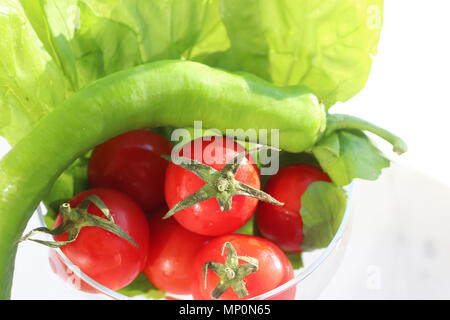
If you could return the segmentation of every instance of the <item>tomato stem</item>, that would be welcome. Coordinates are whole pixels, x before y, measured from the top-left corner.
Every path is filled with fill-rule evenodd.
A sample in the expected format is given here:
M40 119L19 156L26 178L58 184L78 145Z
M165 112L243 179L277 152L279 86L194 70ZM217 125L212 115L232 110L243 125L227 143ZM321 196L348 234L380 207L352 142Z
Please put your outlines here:
M222 295L231 287L240 298L244 298L249 294L245 286L244 278L250 274L258 270L258 261L256 258L244 256L238 256L236 251L230 242L225 242L223 245L221 254L223 255L225 247L227 250L226 262L223 264L217 262L211 261L206 262L203 267L204 284L205 290L207 287L207 270L209 269L218 275L220 279L217 285L211 295L212 299L217 299ZM239 259L248 262L244 264L239 264Z
M60 207L60 212L64 221L59 226L51 230L45 227L40 227L32 230L20 239L19 242L30 240L47 246L53 248L58 248L66 245L76 240L81 229L86 226L96 226L102 228L130 241L133 245L138 246L131 237L122 230L119 226L115 224L112 216L109 210L102 200L98 196L90 195L83 200L77 207L71 208L70 203L63 203ZM68 233L68 241L47 241L30 238L33 236L41 233L49 234L53 236L57 236ZM104 219L95 215L88 213L88 209L91 202L100 209L107 219Z
M205 164L195 160L175 155L170 158L164 155L164 158L190 171L200 177L206 184L194 193L174 205L166 214L162 219L167 219L176 213L184 209L192 206L200 202L213 198L217 199L221 211L229 211L232 207L232 197L238 195L242 195L254 198L277 205L284 205L268 194L243 183L234 178L242 161L248 153L266 147L265 145L254 149L248 150L241 152L226 163L226 165L219 171Z

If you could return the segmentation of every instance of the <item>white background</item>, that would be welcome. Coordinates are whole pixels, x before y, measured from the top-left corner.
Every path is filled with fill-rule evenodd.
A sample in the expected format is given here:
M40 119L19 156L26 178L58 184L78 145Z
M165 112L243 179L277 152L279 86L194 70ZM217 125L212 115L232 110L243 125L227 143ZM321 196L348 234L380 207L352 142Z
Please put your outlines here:
M362 117L394 132L405 139L410 150L400 157L394 155L387 144L379 140L380 147L397 163L386 171L378 182L358 182L356 187L354 220L352 237L342 264L330 285L323 293L322 298L450 298L450 283L448 273L450 263L447 253L450 249L450 237L447 233L450 225L450 206L448 201L450 181L449 159L450 153L449 98L450 84L450 1L387 0L385 4L384 23L378 50L367 85L358 95L343 104L333 107L332 112L347 113ZM72 290L51 274L47 261L47 250L32 243L25 243L19 249L13 288L13 298L37 299L82 298L87 297ZM369 276L375 276L377 290L373 290L367 286ZM37 226L37 219L33 217L27 229ZM0 152L6 150L4 146L0 145ZM91 298L103 298L100 296L87 296Z
M405 139L410 150L397 160L422 171L449 185L450 177L449 161L450 151L450 47L450 1L442 0L421 1L417 0L386 0L384 10L384 23L378 48L378 54L374 60L370 76L365 88L351 100L332 108L331 112L347 113L362 117L394 132Z
M355 187L355 200L353 214L353 228L346 255L335 276L320 298L328 299L450 299L450 231L450 134L449 130L450 102L449 98L450 88L450 1L442 0L423 1L409 0L386 0L385 4L383 28L376 58L366 87L356 96L347 102L333 108L334 112L349 113L369 120L391 130L406 140L410 151L399 157L389 153L390 146L380 141L380 147L396 161L392 168L386 170L377 182L358 182Z

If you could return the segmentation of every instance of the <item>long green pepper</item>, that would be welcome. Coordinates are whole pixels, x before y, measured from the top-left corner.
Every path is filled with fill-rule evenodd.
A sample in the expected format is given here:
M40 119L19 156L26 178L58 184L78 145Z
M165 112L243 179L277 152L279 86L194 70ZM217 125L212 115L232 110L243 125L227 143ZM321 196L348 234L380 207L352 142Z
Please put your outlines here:
M227 129L266 129L270 133L272 129L279 129L279 148L291 152L300 152L310 149L325 133L327 115L319 100L307 88L299 86L283 88L275 86L250 74L231 73L211 68L202 64L188 61L158 61L113 74L90 84L71 96L43 120L0 161L0 299L9 299L17 244L29 219L39 203L45 197L60 174L75 160L89 150L112 137L127 131L148 127L162 126L189 127L197 120L203 120L203 127L220 129L223 133ZM331 116L330 121L337 127L345 128L345 121L341 121L344 125L335 125Z

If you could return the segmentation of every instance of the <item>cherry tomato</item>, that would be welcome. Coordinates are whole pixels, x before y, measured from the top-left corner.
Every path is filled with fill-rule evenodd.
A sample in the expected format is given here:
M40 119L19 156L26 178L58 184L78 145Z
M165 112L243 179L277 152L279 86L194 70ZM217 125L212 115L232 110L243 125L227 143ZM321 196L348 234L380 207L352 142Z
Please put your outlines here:
M162 158L161 154L171 154L171 144L162 136L154 132L146 130L135 130L117 136L96 147L93 151L88 166L88 179L91 187L104 187L118 190L127 194L135 200L142 208L146 212L152 212L161 208L164 204L164 176L168 161Z
M332 182L327 174L320 169L311 165L305 164L293 164L282 168L274 175L270 177L264 189L268 193L285 204L282 206L277 206L270 204L261 202L258 207L256 218L257 225L261 235L275 243L283 250L287 252L301 252L301 246L303 239L303 222L300 214L301 202L301 197L311 183L317 181L323 181Z
M161 290L176 294L190 294L192 266L196 254L200 249L210 238L210 237L191 232L179 225L177 221L173 219L161 219L167 210L149 216L150 240L151 244L149 247L147 263L145 267L144 272L151 283Z
M213 198L201 202L175 213L174 217L181 225L190 231L205 235L216 236L236 231L248 221L254 212L258 203L257 199L241 195L237 195L232 198L231 210L221 212L217 199ZM180 153L181 156L190 158L206 164L217 170L221 170L227 162L246 149L233 140L228 138L211 136L195 139L183 147ZM165 198L169 209L201 188L205 183L200 177L186 169L170 162L166 172L165 189ZM256 189L260 189L260 179L258 169L253 160L247 155L239 166L236 174L235 179Z
M127 195L118 191L104 188L98 188L85 191L77 195L68 202L73 209L89 195L96 195L103 201L108 208L116 224L135 241L139 248L127 240L99 227L83 227L75 241L60 248L68 259L84 273L97 282L113 290L121 289L131 282L143 271L147 258L149 242L149 229L145 215L140 207ZM89 213L106 218L98 207L91 203L88 208ZM67 241L67 232L53 238L57 241ZM55 220L54 226L55 228L62 223L62 217L60 213ZM81 286L81 290L87 286Z
M239 234L230 234L223 236L217 237L208 242L196 255L193 270L193 277L192 290L194 299L199 299L204 300L211 299L212 293L219 283L220 278L213 270L207 270L206 277L206 288L204 278L204 265L211 261L224 265L229 253L226 248L222 256L222 248L226 242L230 243L236 252L237 256L251 257L258 261L258 265L257 270L249 274L242 279L244 285L247 291L247 295L242 298L239 297L232 287L228 287L218 299L227 300L236 299L247 299L264 293L276 288L285 283L294 277L292 265L286 255L274 244L266 239L254 236ZM295 296L295 285L281 293L271 298L273 299L293 299ZM239 259L239 265L247 264L246 261Z

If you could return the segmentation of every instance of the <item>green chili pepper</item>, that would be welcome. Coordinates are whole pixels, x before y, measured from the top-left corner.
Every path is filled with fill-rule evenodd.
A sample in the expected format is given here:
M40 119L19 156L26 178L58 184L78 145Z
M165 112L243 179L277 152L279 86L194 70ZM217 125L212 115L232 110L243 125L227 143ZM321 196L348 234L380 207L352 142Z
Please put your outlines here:
M180 127L191 126L195 120L202 120L204 127L220 129L223 133L227 129L257 129L279 129L279 147L289 152L300 152L310 149L326 131L326 112L317 98L307 88L299 86L283 88L277 87L250 74L230 73L208 67L199 63L184 61L159 61L116 73L94 82L72 95L42 121L0 161L0 299L9 298L17 243L23 232L27 222L39 203L46 195L59 175L75 160L90 149L114 136L127 131L151 126L169 126Z

